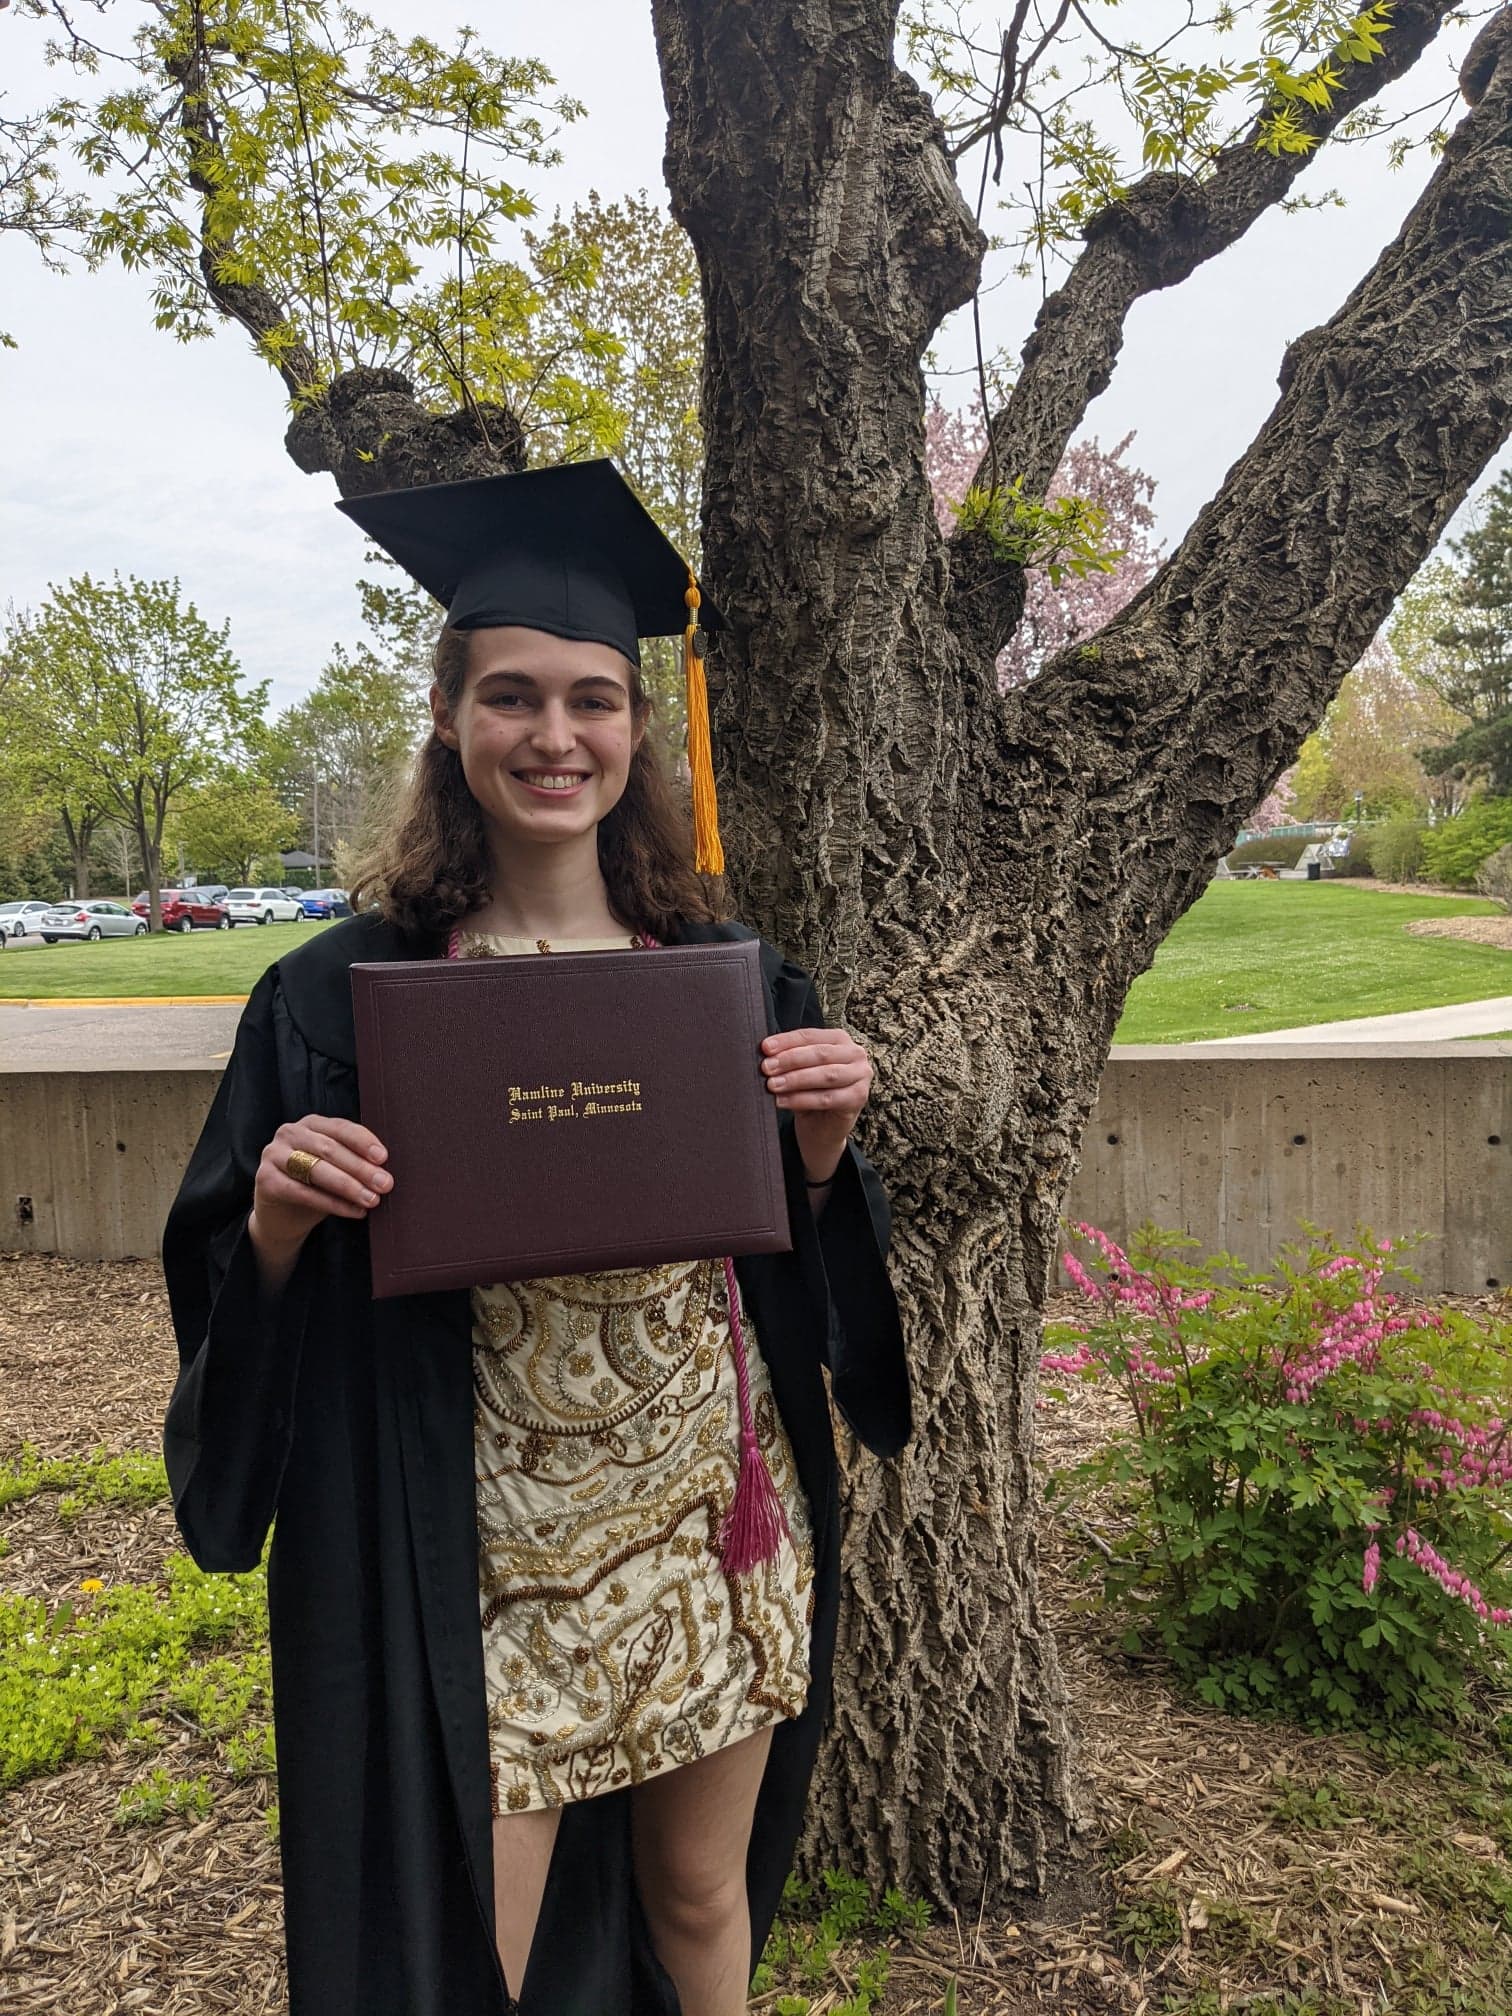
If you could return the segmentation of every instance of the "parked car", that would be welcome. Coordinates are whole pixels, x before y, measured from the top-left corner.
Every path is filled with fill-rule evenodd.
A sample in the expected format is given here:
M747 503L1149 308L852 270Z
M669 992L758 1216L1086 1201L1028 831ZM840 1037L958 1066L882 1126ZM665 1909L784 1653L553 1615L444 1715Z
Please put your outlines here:
M294 885L283 885L283 893L298 901L302 900L305 894L309 893L302 887Z
M48 908L38 920L39 933L47 944L69 939L98 940L105 936L141 936L147 933L148 925L123 903L91 899Z
M232 925L251 923L262 925L277 921L297 921L303 914L300 904L278 887L266 886L257 888L247 887L229 890L224 904Z
M198 902L223 904L229 892L228 884L213 884L211 885L185 885L183 893L191 896Z
M305 891L302 898L302 904L305 916L313 918L348 917L352 913L346 892L338 889Z
M195 928L230 929L230 918L223 904L206 900L203 893L197 889L177 890L164 889L159 892L163 929L185 933ZM132 905L134 914L143 919L150 919L150 905L147 892L142 892Z
M54 906L38 899L23 899L0 904L0 942L7 938L20 938L37 932L37 920L43 912Z

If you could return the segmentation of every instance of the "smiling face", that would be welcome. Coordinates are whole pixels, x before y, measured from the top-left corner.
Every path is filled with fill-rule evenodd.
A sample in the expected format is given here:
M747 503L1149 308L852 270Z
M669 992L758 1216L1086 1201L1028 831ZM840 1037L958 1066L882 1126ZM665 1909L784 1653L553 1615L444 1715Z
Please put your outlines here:
M459 753L467 786L483 811L495 848L532 847L578 841L591 834L624 793L632 756L646 725L633 704L630 663L612 646L564 639L523 627L483 628L469 633L467 677L459 698L449 707L440 686L432 687L431 702L437 736Z

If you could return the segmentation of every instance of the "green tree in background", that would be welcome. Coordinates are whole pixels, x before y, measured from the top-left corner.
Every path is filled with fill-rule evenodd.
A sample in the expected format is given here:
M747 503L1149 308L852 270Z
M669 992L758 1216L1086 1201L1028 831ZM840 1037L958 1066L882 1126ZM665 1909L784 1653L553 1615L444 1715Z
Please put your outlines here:
M703 448L698 413L703 331L696 262L686 233L642 192L606 203L596 191L542 234L527 230L524 237L540 274L562 276L524 332L523 354L541 379L566 364L586 396L577 422L544 428L539 442L542 461L573 459L592 453L613 453L645 502L678 548L697 561ZM576 332L592 329L591 345Z
M83 900L91 893L92 851L108 816L92 773L81 773L72 748L45 731L23 703L28 693L23 668L33 662L26 618L11 609L0 651L0 698L5 704L8 731L0 740L0 804L11 849L19 865L44 852L52 829L60 831L68 852L67 878L73 895Z
M401 663L387 662L365 642L351 651L337 647L309 695L280 715L262 742L261 764L320 864L334 860L338 846L346 852L361 844L368 823L408 758L429 715L423 711L416 680ZM317 864L317 881L325 878Z
M1494 484L1479 504L1474 524L1462 539L1449 542L1458 567L1441 589L1432 640L1437 649L1438 675L1443 696L1470 724L1450 740L1424 751L1424 764L1437 773L1484 778L1487 790L1496 797L1512 794L1512 475L1511 471Z
M258 859L292 846L298 822L270 785L255 774L224 765L201 784L185 792L172 813L168 833L169 846L180 850L201 881L221 879L234 886L252 880Z
M534 266L543 279L542 307L523 332L522 355L542 384L561 372L580 389L581 404L573 416L565 388L557 398L563 421L538 429L532 441L533 460L573 460L600 453L614 456L649 509L696 569L699 565L703 439L698 416L703 350L703 323L696 262L686 233L642 192L606 203L596 191L546 231L524 233ZM680 647L675 640L653 639L642 643L643 668L669 752L681 752L685 719Z
M227 626L211 629L191 603L181 603L178 581L143 582L133 577L98 584L86 575L69 582L12 633L8 648L17 674L6 697L22 759L71 783L89 805L128 828L140 850L149 896L151 929L161 929L161 846L169 812L190 788L202 782L259 727L266 686L245 689L227 639Z
M1375 819L1396 812L1446 816L1457 810L1464 791L1450 779L1430 775L1416 752L1427 742L1452 730L1460 719L1437 691L1413 677L1384 636L1377 637L1345 678L1317 730L1303 744L1294 781L1294 816L1307 820L1353 818L1357 796L1362 814Z

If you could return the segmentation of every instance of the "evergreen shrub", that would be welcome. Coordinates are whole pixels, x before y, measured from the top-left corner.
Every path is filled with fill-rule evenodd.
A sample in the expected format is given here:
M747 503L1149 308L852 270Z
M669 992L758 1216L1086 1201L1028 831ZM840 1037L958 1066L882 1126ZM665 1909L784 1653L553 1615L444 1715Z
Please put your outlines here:
M1080 1499L1110 1492L1123 1522L1102 1570L1103 1598L1126 1618L1128 1651L1157 1642L1209 1703L1248 1712L1274 1708L1322 1727L1463 1714L1475 1675L1504 1676L1512 1620L1512 1425L1503 1413L1512 1369L1512 1322L1412 1303L1384 1285L1388 1274L1416 1283L1390 1242L1363 1231L1347 1248L1312 1226L1262 1274L1223 1254L1203 1262L1185 1257L1196 1242L1146 1225L1128 1254L1092 1225L1076 1224L1091 1264L1068 1252L1065 1267L1088 1301L1085 1321L1049 1326L1041 1372L1048 1380L1113 1382L1127 1407L1126 1426L1107 1447L1056 1476L1051 1490Z
M1423 860L1426 871L1433 879L1468 890L1475 886L1477 872L1490 855L1512 840L1512 797L1483 797L1475 800L1460 813L1424 833Z

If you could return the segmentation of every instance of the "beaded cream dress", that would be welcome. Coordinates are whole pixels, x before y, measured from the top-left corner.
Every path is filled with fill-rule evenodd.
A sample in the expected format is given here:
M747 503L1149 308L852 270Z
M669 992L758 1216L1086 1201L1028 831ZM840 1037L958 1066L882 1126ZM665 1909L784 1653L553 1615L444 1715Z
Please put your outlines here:
M742 1306L752 1407L760 1445L790 1526L775 1558L740 1576L726 1576L715 1543L736 1485L739 1449L737 1384L724 1267L717 1259L499 1284L472 1290L479 1577L494 1814L553 1807L643 1781L800 1713L807 1698L814 1573L810 1513L754 1332ZM459 957L622 949L625 938L539 941L463 932Z

